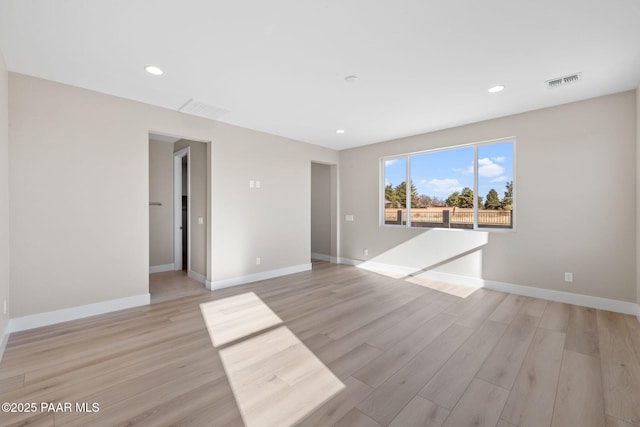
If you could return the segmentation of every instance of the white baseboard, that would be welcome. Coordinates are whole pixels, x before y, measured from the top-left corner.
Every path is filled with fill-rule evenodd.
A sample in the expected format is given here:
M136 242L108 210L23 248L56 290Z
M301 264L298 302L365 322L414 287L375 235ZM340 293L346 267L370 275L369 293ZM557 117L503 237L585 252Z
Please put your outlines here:
M310 258L319 260L321 261L330 262L331 257L328 255L317 253L313 253L312 251L311 256L312 257Z
M278 269L242 276L222 280L212 281L206 281L206 285L207 289L212 290L220 289L249 283L273 278L311 270L312 266L310 263Z
M505 292L565 303L626 314L633 314L637 309L637 305L633 303L629 302L598 297L553 290L524 286L493 281L485 281L485 288L492 290Z
M366 261L359 260L349 259L351 258L338 257L337 260L338 264L348 265L357 266L365 262Z
M149 266L149 274L164 272L170 271L174 271L176 269L175 268L174 264L167 264L163 265Z
M349 265L355 265L361 268L386 273L393 276L407 276L415 273L420 270L410 267L395 265L380 263L372 261L361 261L358 263Z
M8 324L7 326L6 324L5 329L0 337L0 361L1 363L8 341L9 337Z
M138 295L85 305L20 317L10 319L9 322L7 333L11 333L78 319L84 318L106 313L150 304L150 293Z
M199 273L192 270L189 270L188 273L188 277L193 279L203 284L207 283L206 282L206 277L203 275Z
M327 262L334 264L338 264L339 262L339 258L337 257L332 256L324 254L316 253L311 253L311 258L314 259Z
M418 272L417 276L423 277L459 285L481 288L547 300L565 303L638 316L640 321L640 306L635 303L566 292L520 285L471 277L430 271L426 272L413 268L372 262L341 258L341 264L354 265L366 269L388 273L392 275L410 275Z

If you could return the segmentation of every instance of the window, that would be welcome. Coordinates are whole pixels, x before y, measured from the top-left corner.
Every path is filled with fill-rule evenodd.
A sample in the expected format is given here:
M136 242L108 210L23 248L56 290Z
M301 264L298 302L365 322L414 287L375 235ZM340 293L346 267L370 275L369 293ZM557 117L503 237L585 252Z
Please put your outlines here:
M384 175L385 179L384 196L384 200L383 204L385 209L384 220L384 224L406 225L406 192L407 166L406 157L400 157L398 158L390 158L384 160Z
M496 228L513 228L513 142L504 142L499 144L483 145L477 147L477 186L479 196L484 198L479 199L481 206L478 207L478 227L483 228L491 227Z
M513 187L515 140L504 140L499 142L481 143L387 158L382 158L383 183L382 224L400 226L475 229L498 228L513 229L514 196Z

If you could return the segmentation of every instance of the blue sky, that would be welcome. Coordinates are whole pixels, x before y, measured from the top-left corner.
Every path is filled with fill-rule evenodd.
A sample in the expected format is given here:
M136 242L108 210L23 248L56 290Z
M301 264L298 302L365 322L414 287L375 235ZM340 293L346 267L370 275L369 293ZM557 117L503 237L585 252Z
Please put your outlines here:
M411 156L411 178L419 194L445 199L455 191L460 191L465 187L473 188L473 147L463 147L461 148L430 152ZM497 191L500 198L504 196L505 184L513 179L513 142L506 142L497 144L478 146L478 157L479 193L485 201L488 191L493 188ZM395 186L406 180L406 168L404 158L390 159L385 161L385 185L390 184Z

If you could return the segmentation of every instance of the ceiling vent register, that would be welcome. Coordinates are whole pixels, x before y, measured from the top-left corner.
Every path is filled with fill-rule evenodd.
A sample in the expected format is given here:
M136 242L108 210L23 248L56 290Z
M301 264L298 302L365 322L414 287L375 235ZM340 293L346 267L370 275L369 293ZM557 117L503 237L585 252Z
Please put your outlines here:
M223 108L214 106L198 101L194 99L191 99L177 110L180 112L185 113L201 117L212 119L217 119L229 113L230 111Z
M553 89L571 84L577 83L578 81L582 80L582 72L552 79L546 81L545 84L549 89Z

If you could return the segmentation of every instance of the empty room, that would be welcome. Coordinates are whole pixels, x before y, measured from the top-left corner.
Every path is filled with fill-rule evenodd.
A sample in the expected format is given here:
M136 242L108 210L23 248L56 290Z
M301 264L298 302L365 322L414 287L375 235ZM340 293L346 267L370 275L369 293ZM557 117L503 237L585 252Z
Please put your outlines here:
M510 2L502 0L446 2L418 1L162 1L0 0L0 426L191 426L240 427L335 426L358 427L477 426L640 427L640 4L637 0Z

